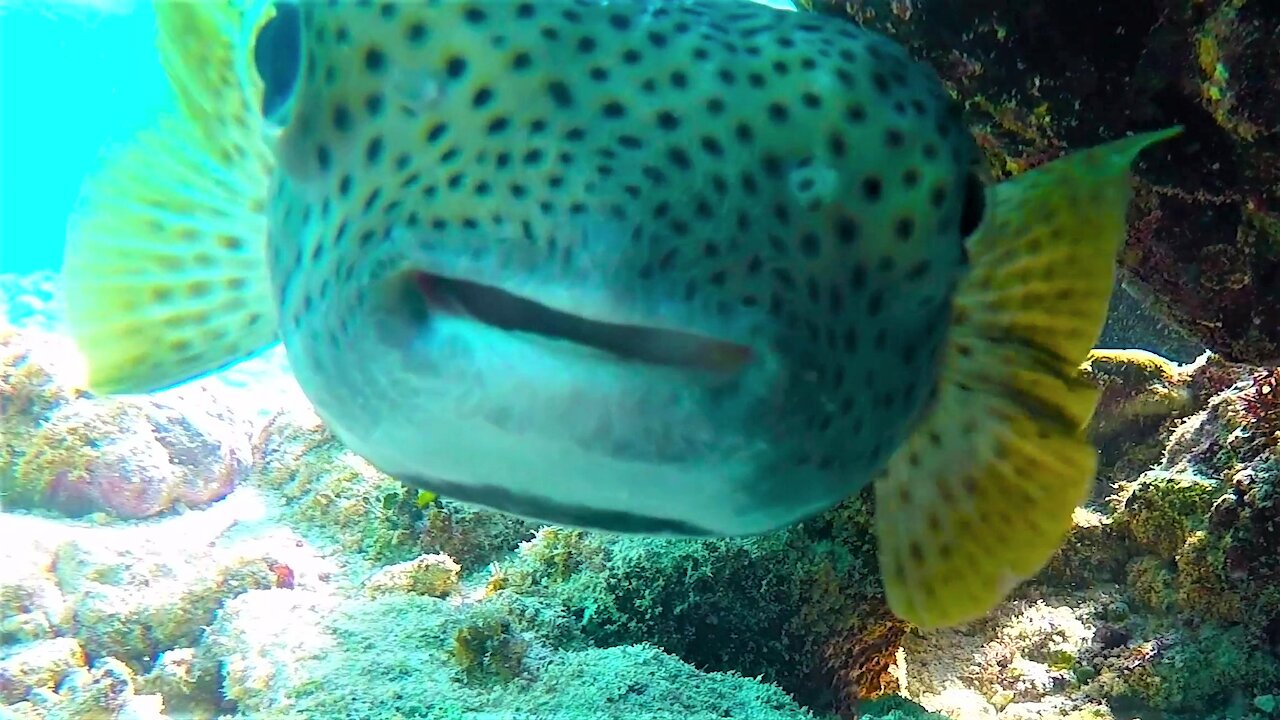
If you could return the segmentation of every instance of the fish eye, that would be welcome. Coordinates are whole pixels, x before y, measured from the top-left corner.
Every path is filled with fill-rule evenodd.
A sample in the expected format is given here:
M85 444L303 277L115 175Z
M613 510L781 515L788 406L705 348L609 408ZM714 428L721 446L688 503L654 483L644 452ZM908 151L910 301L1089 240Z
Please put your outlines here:
M301 61L301 21L299 9L295 3L277 2L275 6L276 13L261 29L254 45L254 60L256 68L264 84L262 103L262 115L268 120L281 126L286 123L289 104L300 73Z
M986 198L985 186L975 173L969 172L966 178L960 225L961 236L966 238L970 236L981 224L985 210Z

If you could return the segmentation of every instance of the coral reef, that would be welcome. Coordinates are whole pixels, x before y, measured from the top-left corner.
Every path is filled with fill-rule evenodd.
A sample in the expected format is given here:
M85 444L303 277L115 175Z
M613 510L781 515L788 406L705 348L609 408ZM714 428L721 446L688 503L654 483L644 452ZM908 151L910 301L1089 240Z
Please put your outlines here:
M1068 0L1036 0L1018 3L994 0L809 0L803 3L816 11L850 18L895 37L934 68L962 101L995 178L1018 173L1067 151L1128 132L1181 124L1185 134L1139 162L1137 200L1129 241L1122 258L1124 284L1202 344L1233 361L1280 365L1280 104L1280 65L1274 61L1274 39L1280 32L1280 6L1270 0L1141 0L1082 4Z
M1110 455L1108 481L1092 507L1078 510L1075 530L1045 571L988 620L949 634L920 635L889 616L880 600L866 502L855 497L829 514L780 533L747 539L688 541L609 536L556 527L537 528L521 521L440 499L420 507L413 492L400 489L341 449L314 419L296 413L276 418L261 435L256 449L264 473L249 482L282 495L285 515L309 527L326 525L345 549L382 563L428 553L379 573L374 594L386 600L411 596L415 567L445 584L417 595L443 595L464 606L434 639L468 688L520 682L545 653L653 644L702 671L735 673L777 684L815 711L863 712L869 698L898 690L951 718L1133 718L1146 706L1180 717L1222 703L1225 696L1264 697L1272 677L1256 634L1264 613L1246 619L1218 567L1206 564L1207 519L1222 493L1221 473L1186 468L1187 457L1205 454L1204 443L1227 440L1237 462L1271 429L1269 377L1208 354L1184 366L1142 351L1096 351L1084 369L1104 390L1092 431ZM1232 637L1236 655L1205 654L1225 637ZM1223 675L1232 664L1248 661L1251 674ZM1250 521L1232 530L1237 539L1260 530ZM452 551L474 558L455 574ZM1208 599L1222 607L1205 613Z

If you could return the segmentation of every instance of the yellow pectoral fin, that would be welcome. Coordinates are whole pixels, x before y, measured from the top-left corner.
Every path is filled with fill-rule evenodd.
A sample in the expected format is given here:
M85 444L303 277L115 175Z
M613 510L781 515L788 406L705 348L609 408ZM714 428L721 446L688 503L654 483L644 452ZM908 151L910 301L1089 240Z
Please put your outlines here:
M276 338L276 312L268 277L265 206L274 159L267 146L255 92L261 91L243 36L257 31L266 17L250 17L233 2L166 2L157 4L161 57L179 99L180 113L162 121L116 153L85 184L77 207L69 220L63 275L69 329L87 360L89 389L104 393L144 392L160 389L220 368L268 347Z
M882 573L890 606L902 618L927 629L976 620L996 605L1018 584L1040 570L1068 533L1073 509L1088 498L1096 468L1096 453L1082 432L1100 396L1078 371L1101 331L1112 289L1115 257L1125 237L1131 163L1140 150L1177 132L1168 130L1123 139L1062 158L990 189L988 216L969 243L972 270L959 285L936 400L906 443L897 451L876 483L876 524Z

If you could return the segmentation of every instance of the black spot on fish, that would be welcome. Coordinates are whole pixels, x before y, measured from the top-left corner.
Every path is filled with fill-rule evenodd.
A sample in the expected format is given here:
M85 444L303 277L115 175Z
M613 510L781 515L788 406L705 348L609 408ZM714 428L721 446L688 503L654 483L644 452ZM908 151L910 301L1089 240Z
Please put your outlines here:
M339 132L346 132L350 130L351 126L351 115L350 111L346 105L339 103L332 108L331 115L331 122L334 129Z
M376 47L371 47L366 50L364 57L364 64L367 71L373 74L378 74L385 68L386 58L382 50Z
M548 91L552 100L558 107L565 108L571 107L573 103L573 96L567 84L562 81L553 81L548 84Z
M615 101L608 101L601 109L602 114L605 118L612 119L618 119L623 118L626 114L626 108L622 103Z
M427 31L426 26L421 22L415 21L408 26L405 31L406 40L415 45L421 44L426 39Z
M882 192L882 182L878 177L872 176L867 176L862 183L862 190L864 198L870 202L875 202L880 199Z
M466 72L468 68L468 63L466 59L460 56L452 56L446 61L445 68L446 76L452 80L456 80L462 77Z
M909 217L902 217L896 221L894 230L896 238L901 242L908 242L913 238L915 231L915 224L913 219Z

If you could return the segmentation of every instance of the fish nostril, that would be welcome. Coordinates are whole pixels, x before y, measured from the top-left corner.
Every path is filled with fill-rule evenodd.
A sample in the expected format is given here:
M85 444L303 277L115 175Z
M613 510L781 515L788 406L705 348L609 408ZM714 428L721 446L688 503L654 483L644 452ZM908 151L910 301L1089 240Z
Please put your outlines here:
M279 2L275 4L276 14L261 29L254 46L254 58L255 66L264 83L262 106L263 117L279 124L284 124L280 115L287 107L298 81L301 65L301 20L299 8L295 3Z
M435 310L423 288L424 274L413 270L396 274L368 288L366 293L369 316L379 340L388 346L404 348L412 346L430 326Z

